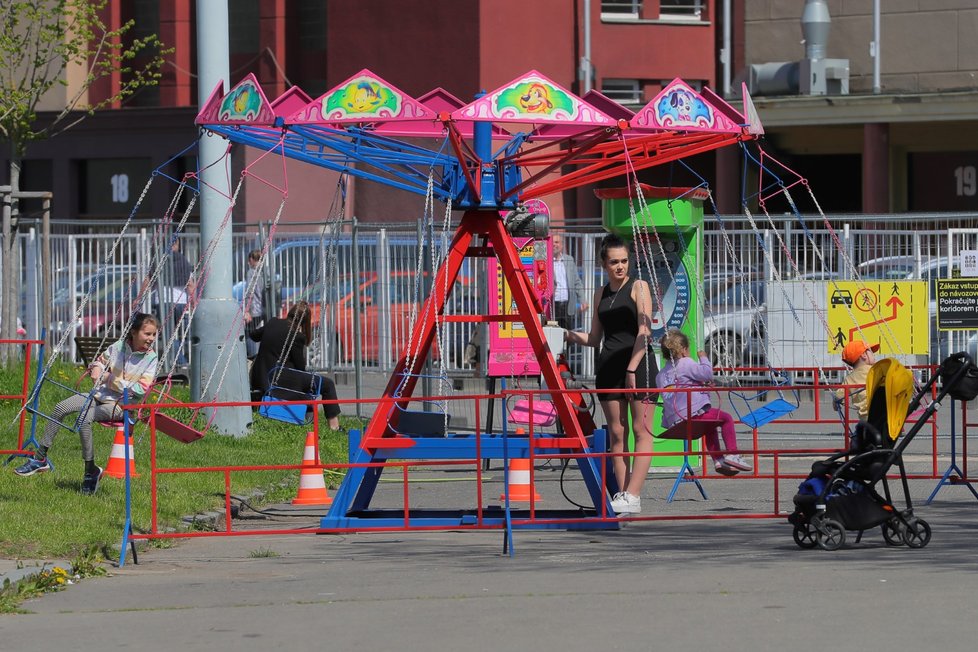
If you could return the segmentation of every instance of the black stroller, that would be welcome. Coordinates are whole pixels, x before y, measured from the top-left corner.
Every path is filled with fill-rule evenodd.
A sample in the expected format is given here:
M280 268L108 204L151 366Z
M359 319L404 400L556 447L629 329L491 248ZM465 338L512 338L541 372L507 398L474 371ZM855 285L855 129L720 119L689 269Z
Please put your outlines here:
M867 383L870 403L867 419L857 425L849 449L813 464L811 473L801 485L794 499L795 510L787 519L793 526L793 539L799 547L807 549L819 547L825 550L836 550L845 544L847 531L858 531L856 542L860 540L864 531L879 525L887 545L923 548L931 539L931 529L928 523L914 515L902 453L917 433L938 409L945 395L957 400L969 401L978 395L978 370L967 353L957 353L944 360L930 379L907 403L913 384L912 374L895 360L886 359L876 363L871 370ZM906 416L918 410L923 399L938 379L942 382L937 396L903 436L899 438ZM894 465L898 468L906 507L901 510L894 504L886 475Z

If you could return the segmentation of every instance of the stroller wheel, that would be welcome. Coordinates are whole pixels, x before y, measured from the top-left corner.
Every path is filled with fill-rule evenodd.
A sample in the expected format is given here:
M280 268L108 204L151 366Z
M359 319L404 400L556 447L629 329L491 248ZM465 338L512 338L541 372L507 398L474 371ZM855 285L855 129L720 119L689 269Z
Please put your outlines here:
M931 538L931 527L924 519L913 518L908 521L908 526L903 533L904 541L910 548L923 548L928 544Z
M892 519L883 523L881 527L883 537L886 543L891 546L900 546L905 544L905 537L902 524L898 519Z
M833 519L823 517L813 521L812 525L816 531L816 542L818 546L827 551L833 551L839 549L845 542L846 535L843 526L837 521Z
M816 533L810 523L796 524L793 529L793 538L795 542L800 548L807 549L812 549L817 546L816 537Z

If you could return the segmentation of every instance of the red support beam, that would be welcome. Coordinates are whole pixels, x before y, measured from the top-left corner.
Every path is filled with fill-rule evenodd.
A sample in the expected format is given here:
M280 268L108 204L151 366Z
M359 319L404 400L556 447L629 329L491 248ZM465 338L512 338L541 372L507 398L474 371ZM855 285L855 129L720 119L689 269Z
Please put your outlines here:
M429 354L434 339L436 317L441 320L447 297L454 285L473 238L477 236L487 236L511 290L518 316L537 355L546 387L555 391L552 398L566 436L574 442L574 448L582 449L587 446L575 403L575 397L561 391L566 389L554 358L547 345L539 315L539 300L521 262L512 238L507 231L497 211L468 211L464 215L449 248L446 259L437 272L428 298L415 324L408 344L397 365L365 431L362 446L370 450L389 447L379 442L394 437L400 410L405 409L410 401L419 375Z

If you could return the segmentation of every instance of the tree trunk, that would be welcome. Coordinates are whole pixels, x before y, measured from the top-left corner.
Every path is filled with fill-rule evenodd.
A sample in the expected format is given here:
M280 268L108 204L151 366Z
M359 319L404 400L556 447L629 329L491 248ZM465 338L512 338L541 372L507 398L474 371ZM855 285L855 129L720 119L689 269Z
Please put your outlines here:
M19 192L19 181L22 159L16 147L11 147L10 172L10 185L12 192L3 198L2 233L3 242L2 257L2 294L0 300L2 307L0 314L0 340L8 340L16 338L17 316L19 309L19 276L16 271L18 267L15 258L18 254L16 232L16 202L13 198L14 193ZM3 345L0 348L0 364L6 365L12 358L13 346Z

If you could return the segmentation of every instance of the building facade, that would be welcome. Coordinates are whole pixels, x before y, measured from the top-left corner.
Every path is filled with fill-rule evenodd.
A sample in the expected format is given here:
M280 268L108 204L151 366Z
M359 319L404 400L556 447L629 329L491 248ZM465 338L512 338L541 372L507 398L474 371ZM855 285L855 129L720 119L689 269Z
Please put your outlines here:
M636 109L648 101L669 81L678 76L698 87L716 85L716 3L697 0L333 0L235 0L229 3L230 82L254 72L270 99L295 85L314 98L365 67L416 98L438 87L467 102L481 90L491 90L532 69L579 94L591 87ZM59 137L32 145L24 165L22 190L54 190L54 217L87 220L128 216L147 176L160 165L167 177L177 178L197 165L191 147L197 134L193 121L199 99L195 73L198 32L192 0L111 0L105 14L110 28L132 18L136 25L129 37L155 33L176 50L168 58L159 87L146 89L111 110L102 111ZM301 163L288 162L289 199L282 219L287 222L322 222L334 192L336 175ZM365 221L416 221L422 210L422 198L359 181L349 199L348 212ZM235 208L235 223L271 220L279 200L264 184L246 184ZM580 190L547 200L557 218L594 218L600 209L590 190ZM141 217L157 217L166 209L174 185L158 181L137 212ZM114 76L89 90L91 100L107 96L121 78ZM261 153L234 148L233 171L255 160ZM588 50L584 33L590 34L591 80L581 78L581 59ZM715 164L711 155L701 163L705 175L711 175ZM0 160L0 182L7 177L7 162ZM55 110L64 98L52 97L47 109Z
M943 0L938 2L880 1L878 63L871 54L874 38L873 1L829 0L823 3L831 18L824 56L848 61L849 94L805 95L795 92L766 96L755 91L753 98L765 127L768 145L809 178L826 211L868 213L978 211L978 0ZM753 0L742 5L743 46L739 66L742 80L746 66L802 59L805 53L800 21L805 4L794 0Z

